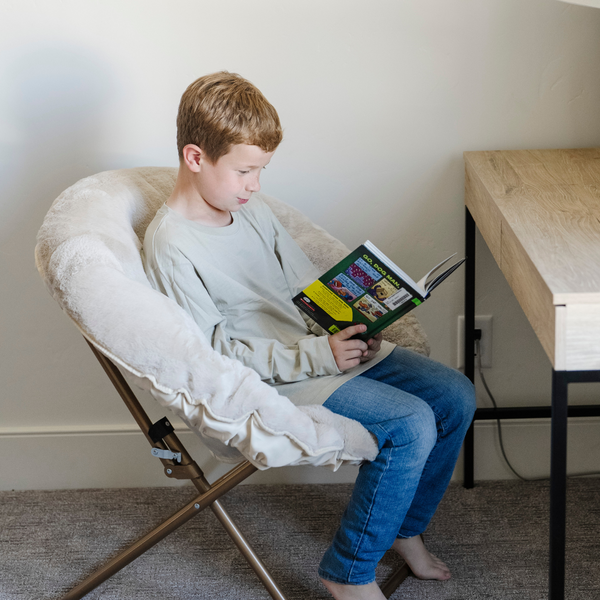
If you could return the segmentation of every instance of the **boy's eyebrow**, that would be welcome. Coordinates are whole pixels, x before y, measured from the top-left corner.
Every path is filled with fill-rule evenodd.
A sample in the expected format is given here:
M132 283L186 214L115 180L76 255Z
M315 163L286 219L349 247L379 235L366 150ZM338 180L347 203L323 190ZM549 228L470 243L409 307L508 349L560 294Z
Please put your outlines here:
M266 166L266 165L261 167L260 165L243 165L239 168L250 170L262 168L265 168Z

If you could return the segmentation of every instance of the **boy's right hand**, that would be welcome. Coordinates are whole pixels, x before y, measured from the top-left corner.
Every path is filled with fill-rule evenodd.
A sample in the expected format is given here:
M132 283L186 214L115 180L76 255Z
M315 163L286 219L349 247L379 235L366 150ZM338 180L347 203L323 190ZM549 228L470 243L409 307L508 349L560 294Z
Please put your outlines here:
M358 324L346 328L332 335L328 338L333 355L339 370L344 371L360 364L364 352L368 350L368 344L362 340L356 339L350 339L355 335L366 332L367 327L363 324Z

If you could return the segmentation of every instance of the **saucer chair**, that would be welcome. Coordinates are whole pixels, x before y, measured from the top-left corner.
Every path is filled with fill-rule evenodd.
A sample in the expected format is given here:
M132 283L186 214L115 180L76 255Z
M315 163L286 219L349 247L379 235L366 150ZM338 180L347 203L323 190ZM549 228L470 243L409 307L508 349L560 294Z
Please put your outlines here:
M144 274L140 253L146 227L172 191L178 171L174 168L146 167L102 172L81 180L62 193L52 205L39 232L35 254L37 267L50 293L81 332L152 447L150 452L162 462L166 477L190 480L200 494L152 531L96 571L64 596L65 600L81 598L205 508L210 507L273 598L284 600L284 596L218 499L258 469L295 465L327 466L335 471L344 462L358 463L375 458L378 447L369 433L357 422L335 414L320 406L296 406L262 381L254 371L214 351L192 318L173 301L152 288ZM346 247L295 209L279 201L268 199L272 211L322 273L349 253ZM238 465L211 485L177 437L167 417L152 424L127 381L150 393L162 406L169 408L197 434L216 459ZM415 317L409 314L386 330L385 339L423 354L429 354L427 338ZM388 598L410 571L403 564L381 588Z

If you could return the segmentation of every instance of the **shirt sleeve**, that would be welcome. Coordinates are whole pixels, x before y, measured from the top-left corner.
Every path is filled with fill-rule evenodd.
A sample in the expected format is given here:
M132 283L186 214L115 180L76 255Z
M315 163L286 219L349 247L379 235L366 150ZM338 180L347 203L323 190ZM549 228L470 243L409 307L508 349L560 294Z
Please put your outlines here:
M264 206L269 215L274 234L274 251L280 264L292 298L316 280L320 275L317 269L276 217L266 203Z
M274 249L280 264L292 298L318 279L320 275L317 269L276 217L269 207L265 204L265 208L268 212L274 233ZM330 334L299 308L298 310L309 330L317 336L327 336Z
M226 317L218 310L190 262L177 262L168 269L162 268L148 269L147 274L151 285L175 301L190 314L210 342L213 349L230 358L238 360L258 373L262 380L270 384L295 382L308 378L340 373L332 353L327 336L319 336L312 334L298 340L297 345L285 345L274 339L255 337L243 339L234 339L230 336Z

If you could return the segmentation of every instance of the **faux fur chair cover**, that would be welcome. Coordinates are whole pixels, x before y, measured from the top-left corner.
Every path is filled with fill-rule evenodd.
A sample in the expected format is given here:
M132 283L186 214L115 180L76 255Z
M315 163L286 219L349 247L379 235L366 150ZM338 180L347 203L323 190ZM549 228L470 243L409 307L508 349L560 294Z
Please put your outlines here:
M297 407L261 381L254 371L215 352L193 320L173 301L151 288L144 273L140 253L144 232L160 205L166 201L174 185L178 169L149 167L105 172L81 180L61 194L52 205L39 232L35 263L51 294L88 340L122 369L134 382L183 419L201 438L214 455L221 460L237 463L245 457L259 468L304 464L325 465L335 469L345 460L354 462L374 458L378 449L371 435L358 423L334 414L320 406ZM271 207L282 223L318 268L323 272L348 253L347 248L290 206L276 200ZM426 338L417 320L409 314L386 332L389 340L424 354L429 351Z

